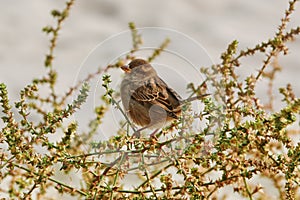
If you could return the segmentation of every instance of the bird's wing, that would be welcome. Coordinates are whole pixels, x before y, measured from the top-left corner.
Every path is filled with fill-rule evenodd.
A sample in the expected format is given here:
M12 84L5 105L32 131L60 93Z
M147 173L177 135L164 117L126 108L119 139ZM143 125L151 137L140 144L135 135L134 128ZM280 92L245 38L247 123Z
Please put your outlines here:
M180 111L180 102L181 98L180 97L173 89L169 88L165 82L158 77L154 77L144 82L142 86L137 88L132 94L131 98L132 98L136 101L142 103L148 103L157 105L161 107L168 112L176 112Z

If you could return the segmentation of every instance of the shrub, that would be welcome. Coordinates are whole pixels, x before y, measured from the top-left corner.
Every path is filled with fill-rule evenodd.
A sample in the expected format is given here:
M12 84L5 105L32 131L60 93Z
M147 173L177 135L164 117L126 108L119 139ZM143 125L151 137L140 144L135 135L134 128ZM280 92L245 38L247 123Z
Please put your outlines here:
M1 185L7 185L0 190L0 194L15 198L28 199L35 198L39 199L50 198L53 193L60 193L65 196L71 195L79 198L94 199L209 199L226 198L226 193L218 194L224 188L236 192L247 199L268 199L268 194L263 192L268 189L259 182L264 179L269 180L278 194L278 199L299 199L300 167L300 143L292 139L300 131L289 127L299 121L297 117L300 109L300 100L296 97L290 84L280 90L285 106L275 113L273 109L273 83L280 67L276 61L279 56L285 56L288 51L287 42L292 42L300 32L300 27L287 29L287 25L294 10L297 0L291 0L274 37L251 48L239 50L237 41L233 41L221 56L221 63L201 68L201 73L206 77L201 85L188 84L188 88L192 95L207 92L209 86L215 89L208 98L202 100L204 107L201 113L194 114L189 112L190 106L183 107L188 111L184 117L164 128L153 138L145 137L137 138L131 136L134 131L128 126L120 127L119 131L107 140L93 143L93 137L103 124L103 116L115 106L122 114L126 123L130 124L119 102L117 88L111 88L110 70L117 68L134 58L142 42L142 36L133 23L129 23L133 43L132 48L127 55L123 56L116 62L98 70L68 89L65 94L60 94L55 91L58 75L53 64L54 55L58 34L75 0L69 0L62 11L53 10L52 14L57 23L42 30L50 36L50 46L44 62L46 73L42 78L36 78L20 92L20 99L12 104L8 97L8 91L4 83L0 83L0 102L2 110L1 117L4 123L0 133L1 157L0 171ZM79 131L78 122L70 119L81 107L87 99L89 90L89 81L102 74L102 85L105 90L103 97L103 104L96 106L93 119L87 127L88 131ZM236 70L243 67L243 59L254 57L262 53L265 57L258 72L250 72L247 77L238 77ZM270 100L268 104L262 105L256 93L257 86L262 79L269 81L268 95ZM167 39L148 57L149 61L155 60L171 41ZM205 122L200 130L193 127L194 119ZM124 183L133 176L137 187L130 187ZM42 96L40 88L49 87L49 93ZM68 181L76 176L79 184ZM50 136L58 138L56 142L49 140ZM86 150L87 142L92 145ZM212 140L206 140L207 136L211 136ZM19 112L14 114L12 107ZM66 177L65 181L58 176ZM30 117L35 115L35 121ZM72 99L76 93L76 98Z

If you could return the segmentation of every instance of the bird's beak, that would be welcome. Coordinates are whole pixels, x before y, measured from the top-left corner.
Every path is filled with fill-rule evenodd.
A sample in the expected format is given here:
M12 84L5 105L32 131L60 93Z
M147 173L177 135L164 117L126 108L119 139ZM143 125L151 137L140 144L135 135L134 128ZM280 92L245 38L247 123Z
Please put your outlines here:
M121 69L126 73L130 73L131 70L128 65L123 65L125 66L121 66Z

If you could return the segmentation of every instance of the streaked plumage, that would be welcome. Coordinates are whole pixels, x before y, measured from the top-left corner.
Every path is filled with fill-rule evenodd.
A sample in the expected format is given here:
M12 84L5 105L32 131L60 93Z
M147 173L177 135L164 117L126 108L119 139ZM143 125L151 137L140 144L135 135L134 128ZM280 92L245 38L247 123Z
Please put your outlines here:
M153 127L162 126L166 122L168 122L178 118L181 113L181 97L160 78L157 74L155 70L149 63L144 60L140 59L134 59L129 65L122 68L126 73L124 78L121 84L121 97L123 105L127 113L134 123L143 127Z

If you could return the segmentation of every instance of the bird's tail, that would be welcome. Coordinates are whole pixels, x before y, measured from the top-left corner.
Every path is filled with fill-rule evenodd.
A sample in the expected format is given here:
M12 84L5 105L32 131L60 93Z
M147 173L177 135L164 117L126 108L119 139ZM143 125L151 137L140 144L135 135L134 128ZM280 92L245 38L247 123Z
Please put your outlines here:
M188 99L182 100L181 99L180 104L183 104L194 101L195 100L199 100L204 98L210 95L211 94L202 94L204 95L199 95L194 97L186 98Z

